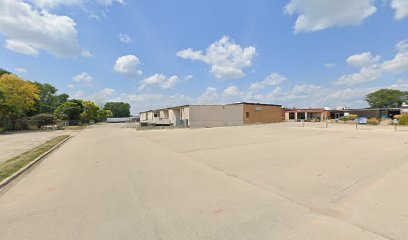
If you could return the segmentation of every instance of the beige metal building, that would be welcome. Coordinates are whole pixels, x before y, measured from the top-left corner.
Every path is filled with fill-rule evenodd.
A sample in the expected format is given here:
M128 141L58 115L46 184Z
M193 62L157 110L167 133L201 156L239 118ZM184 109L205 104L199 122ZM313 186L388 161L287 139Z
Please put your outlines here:
M247 124L282 122L284 118L284 112L281 105L253 103L242 103L238 103L223 105L186 105L162 109L152 110L140 113L140 120L142 124L151 125L169 125L178 126L182 125L190 127L208 127L231 126L239 126Z

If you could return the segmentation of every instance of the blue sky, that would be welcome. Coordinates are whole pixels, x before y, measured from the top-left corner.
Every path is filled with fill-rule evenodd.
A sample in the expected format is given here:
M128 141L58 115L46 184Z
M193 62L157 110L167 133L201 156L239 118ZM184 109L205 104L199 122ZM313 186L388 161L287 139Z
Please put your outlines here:
M27 80L51 83L74 98L89 99L101 104L106 101L123 101L131 103L133 115L147 109L182 104L204 103L208 104L244 101L282 104L288 107L364 107L364 95L383 87L408 90L408 0L344 0L340 1L312 0L249 1L215 0L198 1L178 0L171 1L155 0L144 1L134 0L0 0L0 67L16 73Z

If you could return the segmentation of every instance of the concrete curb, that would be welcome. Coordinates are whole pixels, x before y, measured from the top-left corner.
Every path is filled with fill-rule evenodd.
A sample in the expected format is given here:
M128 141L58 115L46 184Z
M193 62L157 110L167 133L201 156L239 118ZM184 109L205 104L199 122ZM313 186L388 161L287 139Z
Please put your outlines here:
M29 163L29 164L22 168L12 175L0 182L0 190L1 190L25 172L31 168L40 161L44 158L49 154L59 147L67 141L73 137L71 136L68 137L53 147L49 150L44 153Z

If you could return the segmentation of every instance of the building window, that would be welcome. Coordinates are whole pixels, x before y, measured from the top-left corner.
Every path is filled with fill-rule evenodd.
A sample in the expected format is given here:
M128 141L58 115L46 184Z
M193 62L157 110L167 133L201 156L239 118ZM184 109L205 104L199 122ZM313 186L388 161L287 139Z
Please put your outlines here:
M154 117L158 117L158 113L157 115L155 112Z
M246 112L246 118L249 118L249 112Z
M260 107L256 107L256 111L262 111L262 108Z

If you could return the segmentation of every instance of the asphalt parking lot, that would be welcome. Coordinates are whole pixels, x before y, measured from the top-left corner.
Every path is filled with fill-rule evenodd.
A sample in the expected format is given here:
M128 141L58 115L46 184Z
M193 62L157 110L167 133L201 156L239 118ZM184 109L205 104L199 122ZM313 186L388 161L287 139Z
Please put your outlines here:
M37 167L0 196L0 231L6 239L296 239L408 239L408 190L405 186L408 181L408 132L393 132L392 128L368 129L356 130L352 127L334 126L328 129L310 126L303 128L293 124L277 124L222 128L139 131L114 125L95 126L84 130L51 155Z

